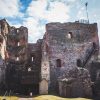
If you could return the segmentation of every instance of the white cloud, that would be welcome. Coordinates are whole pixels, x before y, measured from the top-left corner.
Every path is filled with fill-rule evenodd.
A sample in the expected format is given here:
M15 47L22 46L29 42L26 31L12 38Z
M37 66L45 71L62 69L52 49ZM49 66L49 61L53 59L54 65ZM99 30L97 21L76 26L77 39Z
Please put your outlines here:
M64 3L56 1L54 2L49 2L49 3L45 0L39 0L37 1L33 1L30 5L27 11L27 14L28 12L29 16L33 16L33 17L41 19L45 19L49 22L55 22L53 21L57 22L55 21L63 22L68 20L69 18L69 12L70 10L68 5L67 7ZM47 8L48 6L48 10Z
M78 11L77 18L80 19L87 19L85 7L78 8L81 10Z
M39 20L44 20L44 19L48 22L64 22L69 21L67 20L71 17L69 15L70 7L65 4L64 3L64 2L57 1L55 0L55 2L49 2L46 0L38 0L36 1L32 1L27 10L27 12L28 16L32 16L29 18L25 19L24 25L26 25L28 27L29 31L29 39L33 42L37 40L37 39L42 37L45 31L45 25L40 23L39 24ZM72 2L74 1L76 0L72 0Z
M64 22L68 21L69 17L69 12L70 10L68 5L67 7L64 3L60 2L53 2L55 3L51 3L51 6L49 11L47 11L45 18L46 19L50 22Z
M0 17L10 17L17 16L19 13L20 15L19 10L19 0L0 0Z
M21 13L20 10L22 6L21 5L20 0L0 0L0 17L11 17L17 19L15 18L16 16L24 19L21 20L24 20L22 25L19 21L18 21L19 23L15 25L11 23L14 23L9 21L10 25L14 25L15 27L20 27L21 25L26 26L28 28L29 32L28 31L29 37L29 42L36 42L37 39L42 38L43 35L45 31L45 23L50 22L66 22L73 18L73 20L78 19L86 19L86 12L85 7L84 7L81 5L82 1L78 0L33 0L28 7L26 12L25 13ZM99 9L98 10L93 8L90 13L89 15L90 21L92 20L93 22L96 18L97 23L98 21L98 26L100 29L100 24L98 15ZM76 13L78 11L77 16L73 16L77 14L73 14L71 13ZM24 15L28 16L26 17L28 18L24 18L23 14ZM76 11L74 10L73 10L75 7ZM71 17L69 16L72 15ZM45 20L47 21L42 21ZM100 33L100 30L99 31Z
M75 1L80 1L78 0L47 0L50 1L55 2L56 1L61 2L67 4L71 4L77 2Z
M25 19L24 20L23 26L26 26L28 29L29 42L36 42L40 37L41 39L44 33L44 29L45 31L44 26L39 25L39 21L33 18L34 17L30 17ZM40 33L40 31L41 31L41 32Z
M30 16L34 16L38 18L44 18L45 14L44 16L46 10L45 9L47 5L47 1L45 0L39 0L37 1L32 1L32 2L29 6L27 12L29 15Z

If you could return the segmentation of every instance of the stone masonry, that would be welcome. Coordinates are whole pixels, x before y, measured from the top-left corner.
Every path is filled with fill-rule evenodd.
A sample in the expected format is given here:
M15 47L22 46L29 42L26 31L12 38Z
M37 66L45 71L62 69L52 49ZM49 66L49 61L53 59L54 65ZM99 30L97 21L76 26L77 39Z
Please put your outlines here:
M45 67L48 69L46 70L44 70L44 74L42 73L43 76L45 74L46 77L45 78L48 82L48 91L50 91L50 93L54 93L54 92L58 94L57 91L59 91L58 88L58 79L62 77L65 78L76 78L78 84L80 84L77 78L81 77L78 75L81 69L77 67L77 61L79 58L82 62L84 66L80 66L90 71L90 63L95 60L97 59L97 57L99 49L99 43L98 36L97 32L98 32L97 28L97 24L96 23L92 24L76 23L77 22L73 23L62 23L64 24L58 23L50 23L46 25L45 41L44 46L47 46L43 49L45 55L42 55L42 57L46 59L46 60L49 64L45 64ZM95 49L95 53L91 54L91 55L89 58L88 56L91 52L94 44L96 45ZM89 81L88 80L89 84L88 82L89 87L91 87L91 82ZM80 86L80 91L82 91L82 87L84 86ZM88 59L85 65L84 64L86 59ZM87 77L90 76L89 72ZM44 68L44 66L41 66L41 68ZM91 94L92 90L90 93L90 96ZM85 71L84 69L83 73ZM71 73L72 71L73 73L73 74ZM83 75L82 75L83 77L85 76ZM76 72L74 71L77 70ZM79 93L77 90L76 91ZM91 88L89 89L91 90ZM78 96L77 94L76 96ZM46 66L47 65L47 68ZM49 72L48 70L49 69ZM43 78L44 80L44 77Z
M43 39L41 39L37 40L37 43L28 43L28 30L27 28L22 26L19 28L12 27L7 23L5 19L2 20L0 20L0 47L1 57L4 61L6 66L5 69L5 86L7 90L11 90L15 92L15 93L18 92L22 94L29 94L27 93L31 92L34 94L59 94L60 96L71 97L90 97L92 96L91 81L91 75L90 73L92 69L91 68L91 64L92 62L97 60L98 55L99 51L99 47L98 30L96 22L92 24L79 22L57 23L50 23L46 24L46 31L44 35ZM80 87L77 87L77 83L78 85Z

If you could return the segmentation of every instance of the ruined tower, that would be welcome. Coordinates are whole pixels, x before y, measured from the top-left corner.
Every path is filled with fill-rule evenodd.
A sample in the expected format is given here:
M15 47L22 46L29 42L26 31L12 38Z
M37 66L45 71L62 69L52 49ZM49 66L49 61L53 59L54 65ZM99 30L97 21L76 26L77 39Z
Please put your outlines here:
M92 24L80 22L78 20L77 22L61 23L48 23L46 26L46 37L44 41L46 41L46 44L44 42L44 47L46 46L47 50L45 55L42 55L42 58L45 58L47 62L46 67L45 65L41 66L42 71L43 70L45 66L46 68L44 69L49 69L49 72L48 70L44 71L44 74L42 73L41 72L41 76L44 75L46 72L46 77L43 78L48 81L49 80L45 78L49 76L50 76L50 79L48 83L48 91L52 92L51 93L55 91L57 92L58 90L58 82L59 78L69 78L78 77L77 73L78 73L80 69L79 67L87 69L89 72L90 70L90 64L92 61L97 59L97 57L99 49L99 44L98 33L97 24L95 23ZM45 51L44 52L45 54Z
M27 53L25 52L27 52L26 48L27 50L28 40L28 32L27 28L26 28L22 26L20 28L10 27L9 29L9 33L7 35L7 42L6 46L7 44L7 49L6 49L8 53L8 56L6 60L8 60L11 61L9 60L16 61L23 61L27 60Z
M13 27L15 26L10 26L5 19L1 20L0 21L0 50L1 58L4 60L4 64L7 66L3 68L2 68L1 64L3 64L3 62L1 63L0 64L0 69L2 69L2 72L0 76L0 82L3 77L1 76L5 74L6 79L5 80L5 85L7 86L3 86L9 91L9 90L13 90L14 92L18 92L22 94L29 94L29 92L33 92L34 94L38 94L39 92L39 83L40 79L41 61L41 49L42 39L37 41L37 43L28 43L28 30L27 28L22 26L18 28ZM2 92L2 89L1 90Z
M6 36L6 56L5 60L6 66L6 79L7 89L10 90L8 89L15 90L16 92L19 87L18 86L20 83L21 85L22 75L23 74L21 74L25 68L25 66L27 62L27 54L28 38L28 32L27 28L22 26L19 28L17 28L9 26L9 30L7 35ZM17 87L16 90L15 89L14 87ZM11 82L12 81L14 82Z

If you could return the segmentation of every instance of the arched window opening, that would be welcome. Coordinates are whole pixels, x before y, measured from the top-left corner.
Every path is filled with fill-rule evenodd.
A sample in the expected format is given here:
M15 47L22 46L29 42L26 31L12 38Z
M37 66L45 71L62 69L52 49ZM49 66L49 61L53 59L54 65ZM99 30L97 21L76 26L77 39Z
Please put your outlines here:
M56 62L57 67L61 67L61 60L59 59L57 59Z
M32 59L32 63L34 61L34 57L32 55L31 61Z
M19 32L18 28L17 30L17 34Z
M43 52L44 56L48 53L46 51Z
M67 35L68 39L71 39L72 37L72 32L69 32Z
M77 59L77 65L78 67L82 67L82 63L80 59Z
M31 71L31 67L29 67L28 70L29 73Z
M19 57L16 57L16 61L19 61Z
M96 43L94 41L93 43L93 47L95 50L96 46Z
M17 45L20 46L20 42L18 42Z
M47 43L46 46L46 51L48 54L49 49Z

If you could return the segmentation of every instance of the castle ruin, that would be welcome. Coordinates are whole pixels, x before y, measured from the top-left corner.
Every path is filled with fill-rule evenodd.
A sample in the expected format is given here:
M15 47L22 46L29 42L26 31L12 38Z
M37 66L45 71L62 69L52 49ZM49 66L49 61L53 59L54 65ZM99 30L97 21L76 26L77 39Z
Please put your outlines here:
M66 97L92 97L93 93L92 85L93 86L98 86L96 85L95 85L100 75L100 71L97 70L99 69L96 64L98 64L99 46L98 30L97 25L96 23L91 24L87 23L83 23L78 21L74 22L62 23L50 23L46 24L46 31L44 35L43 39L41 39L37 40L37 43L28 43L28 30L27 28L22 26L19 28L11 27L4 18L3 20L0 20L0 42L1 62L0 69L2 73L1 72L0 79L1 84L0 91L1 94L3 92L1 91L12 90L14 93L27 94L31 91L34 94L55 94ZM92 69L94 68L95 70Z

